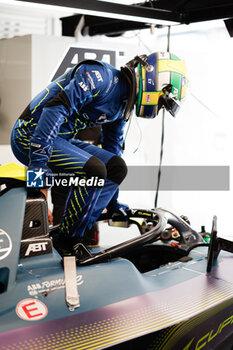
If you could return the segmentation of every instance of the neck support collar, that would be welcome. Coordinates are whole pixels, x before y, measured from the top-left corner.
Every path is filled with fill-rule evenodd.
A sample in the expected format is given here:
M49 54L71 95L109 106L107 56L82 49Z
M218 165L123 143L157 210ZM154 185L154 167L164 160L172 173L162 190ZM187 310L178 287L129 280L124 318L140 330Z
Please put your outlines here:
M137 85L136 78L135 69L139 63L144 66L146 66L147 62L145 61L146 55L142 55L140 56L134 56L136 57L124 65L126 66L121 67L121 71L126 79L129 85L129 93L128 100L124 115L125 120L128 121L132 112L134 105L136 101L136 91Z

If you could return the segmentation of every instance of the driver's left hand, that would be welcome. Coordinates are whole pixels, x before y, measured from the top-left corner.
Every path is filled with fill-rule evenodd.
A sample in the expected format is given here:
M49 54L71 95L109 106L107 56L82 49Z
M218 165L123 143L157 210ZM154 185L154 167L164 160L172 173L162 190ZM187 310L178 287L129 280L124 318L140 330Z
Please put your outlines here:
M118 201L114 201L113 204L111 201L107 207L107 212L111 214L113 221L114 219L114 217L120 218L121 221L127 221L128 219L127 209L129 209L129 206L126 204L119 203Z

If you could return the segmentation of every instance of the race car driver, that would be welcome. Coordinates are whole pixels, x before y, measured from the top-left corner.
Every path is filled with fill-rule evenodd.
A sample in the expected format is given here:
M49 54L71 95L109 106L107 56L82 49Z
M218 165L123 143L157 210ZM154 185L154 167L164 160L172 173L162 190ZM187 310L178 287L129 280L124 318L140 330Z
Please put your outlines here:
M124 179L127 173L127 166L121 157L124 131L125 125L136 104L136 116L146 118L154 118L162 107L175 116L179 108L179 103L185 96L188 82L186 68L184 62L174 55L166 52L159 52L148 55L137 56L119 70L104 62L91 60L82 61L49 85L34 98L17 120L12 132L11 143L13 152L17 159L33 171L41 173L73 173L77 176L85 179L94 178L101 179L97 186L72 186L68 195L64 212L60 225L60 235L66 238L74 248L83 236L86 228L90 229L105 207L111 213L120 213L123 219L127 218L126 206L117 202L118 187ZM102 149L74 138L79 130L90 127L95 125L102 125Z

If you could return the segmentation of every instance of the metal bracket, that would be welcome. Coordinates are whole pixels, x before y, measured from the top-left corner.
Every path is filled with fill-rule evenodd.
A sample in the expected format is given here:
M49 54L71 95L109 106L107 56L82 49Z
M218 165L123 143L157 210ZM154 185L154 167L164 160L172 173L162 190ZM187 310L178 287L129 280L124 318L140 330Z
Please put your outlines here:
M75 256L65 256L63 259L64 266L65 282L66 299L67 307L68 305L70 311L74 311L74 309L79 307L80 305L80 301L77 284L76 281L76 261Z

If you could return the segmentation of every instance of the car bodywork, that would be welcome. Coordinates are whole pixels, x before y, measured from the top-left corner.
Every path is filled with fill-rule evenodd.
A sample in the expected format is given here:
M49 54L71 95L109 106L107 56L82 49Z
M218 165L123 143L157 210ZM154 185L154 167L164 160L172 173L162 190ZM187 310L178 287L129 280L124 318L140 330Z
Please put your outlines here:
M132 349L139 345L141 349L201 349L230 348L233 325L233 286L231 242L216 238L216 217L213 223L212 238L209 248L199 233L195 232L187 222L166 210L162 209L147 210L131 209L129 213L129 224L134 224L142 230L137 237L107 249L96 248L90 249L80 244L80 254L75 258L75 274L70 287L64 276L65 257L63 261L52 244L53 230L49 230L47 218L47 203L40 191L27 192L23 179L6 175L0 171L1 183L6 186L0 193L0 348L4 350L25 349ZM69 303L67 296L74 289L78 292L78 303ZM175 227L179 236L172 235L168 238L162 235L165 231ZM105 213L100 219L106 219Z

